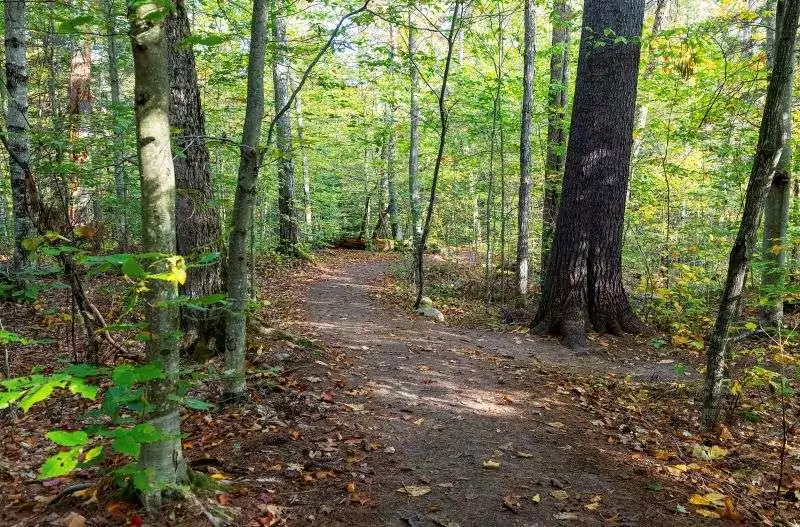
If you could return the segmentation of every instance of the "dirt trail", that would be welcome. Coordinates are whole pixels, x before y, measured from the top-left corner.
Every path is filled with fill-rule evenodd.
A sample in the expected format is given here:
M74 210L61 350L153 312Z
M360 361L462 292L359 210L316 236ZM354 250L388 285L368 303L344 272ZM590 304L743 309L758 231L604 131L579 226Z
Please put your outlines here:
M595 524L630 525L671 525L696 521L675 513L675 504L681 501L681 489L664 489L657 501L648 487L648 478L625 463L625 455L590 434L592 416L572 401L570 394L556 391L550 381L553 370L566 369L577 372L616 373L663 378L673 375L670 364L626 364L598 356L576 357L553 341L518 335L459 329L401 312L381 300L379 285L388 265L387 261L366 260L327 270L307 287L306 317L297 330L322 340L328 349L346 354L353 363L346 373L353 420L381 445L383 463L359 475L358 488L374 500L374 507L351 507L332 513L325 525L456 526ZM415 497L396 491L405 485L431 489L426 495ZM584 507L597 495L603 497L595 511ZM502 503L510 495L509 505L520 504L516 514ZM483 466L488 460L500 463L497 468ZM538 494L542 501L536 505L531 498Z

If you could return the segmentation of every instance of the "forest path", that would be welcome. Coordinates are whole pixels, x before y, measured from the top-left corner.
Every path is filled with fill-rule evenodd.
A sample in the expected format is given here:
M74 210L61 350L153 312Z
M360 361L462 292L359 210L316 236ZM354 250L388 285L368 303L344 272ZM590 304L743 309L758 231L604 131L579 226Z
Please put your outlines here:
M577 357L553 341L522 335L454 328L398 310L380 298L382 279L390 263L384 259L365 258L320 268L306 290L305 318L296 329L325 343L330 353L344 358L347 387L345 400L356 411L346 414L358 428L368 431L376 448L385 453L379 466L372 464L357 483L357 492L367 496L374 507L350 507L344 512L334 512L327 525L495 526L500 525L531 526L570 523L636 525L691 524L694 520L674 514L677 496L664 502L664 493L656 501L646 474L637 473L625 460L625 455L592 434L591 413L581 408L567 390L555 385L554 372L630 373L642 377L666 377L674 375L669 364L626 364L598 356ZM599 507L584 507L599 495ZM531 498L537 494L542 500L537 504ZM397 492L405 486L409 493Z

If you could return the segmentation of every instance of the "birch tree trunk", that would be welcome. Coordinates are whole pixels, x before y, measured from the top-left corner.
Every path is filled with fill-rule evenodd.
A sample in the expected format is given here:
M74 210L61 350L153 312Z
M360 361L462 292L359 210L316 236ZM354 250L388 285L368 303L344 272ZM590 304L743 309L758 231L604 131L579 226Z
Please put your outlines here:
M548 92L548 115L547 144L544 177L544 190L542 214L541 257L541 273L546 273L558 209L559 192L564 168L567 134L565 126L565 116L567 104L567 90L569 66L570 28L570 11L567 0L554 0L552 23L550 66L550 80Z
M28 252L23 246L23 241L33 233L33 225L29 216L27 195L28 177L30 170L29 126L27 117L28 103L28 75L26 53L26 0L8 0L3 2L5 29L5 49L6 53L5 70L8 99L7 120L8 136L6 140L9 157L9 169L11 182L12 211L14 226L14 249L12 267L16 272L20 270L28 263Z
M166 50L163 27L154 16L162 7L153 3L140 4L129 7L135 79L135 114L141 188L143 251L159 253L165 256L155 264L155 272L169 271L170 267L182 263L169 258L176 253L175 212L175 184L168 115L169 101L169 83L167 75ZM179 407L172 399L175 394L179 369L179 340L176 336L179 325L179 312L175 301L177 297L177 283L152 279L148 285L146 317L152 337L147 342L148 360L162 365L165 375L163 379L152 381L147 385L147 399L153 407L146 420L169 438L163 440L141 444L140 465L153 472L157 485L144 496L148 508L157 508L161 502L161 488L183 482L188 478L181 444Z
M164 25L167 47L167 58L170 87L169 119L174 135L173 142L179 154L174 157L176 186L177 250L180 255L195 260L199 255L218 251L221 235L219 216L215 207L211 205L213 196L211 180L210 158L206 142L205 120L202 108L193 48L184 41L190 36L190 27L185 0L175 0L174 5L175 9L167 18ZM197 314L184 308L181 313L181 327L187 333L189 345L200 345L213 349L223 346L217 339L220 327L214 318L215 313ZM221 265L218 261L208 265L189 268L182 290L187 297L196 299L205 295L218 293L222 290Z
M294 168L292 154L291 112L287 109L275 122L275 136L278 155L278 252L288 255L295 255L297 251L298 229L294 199ZM272 35L276 48L272 66L274 93L274 105L276 116L289 102L289 61L287 53L287 41L284 17L286 3L282 0L274 0L270 4L270 18Z
M225 328L225 368L226 384L224 390L224 399L232 401L245 399L245 358L247 291L247 257L248 239L255 201L256 185L259 169L259 149L258 144L264 112L264 71L266 38L267 0L254 0L252 14L250 48L247 72L247 91L245 117L234 205L231 215L232 229L229 238L227 277L228 309Z
M524 0L523 91L521 118L520 149L520 176L518 196L518 230L516 264L516 292L520 296L521 304L525 303L528 287L529 260L528 231L531 179L530 175L531 153L531 131L533 78L535 74L535 13L533 0Z
M297 123L297 134L298 144L301 154L301 165L303 193L304 216L307 232L306 236L310 239L313 239L313 230L312 203L310 185L310 175L308 163L308 157L304 137L304 119L300 94L298 93L295 99L295 108Z
M386 157L386 168L388 191L388 217L391 229L391 237L396 241L402 241L402 232L399 221L397 201L396 174L396 169L395 165L396 157L396 132L395 127L396 99L393 87L390 94L390 99L386 106L386 113L385 117L387 129L386 146L385 159ZM390 70L393 76L396 52L396 48L393 25L389 24L389 30Z
M751 257L756 245L758 226L770 189L772 179L781 157L786 140L788 114L785 110L784 103L794 67L794 52L800 7L800 0L778 0L776 14L776 32L774 61L766 96L757 145L745 198L744 208L738 233L730 254L726 281L714 329L708 346L704 402L702 412L702 423L710 428L718 423L720 416L719 407L722 394L724 373L727 356L728 331L735 317L736 307L741 296Z

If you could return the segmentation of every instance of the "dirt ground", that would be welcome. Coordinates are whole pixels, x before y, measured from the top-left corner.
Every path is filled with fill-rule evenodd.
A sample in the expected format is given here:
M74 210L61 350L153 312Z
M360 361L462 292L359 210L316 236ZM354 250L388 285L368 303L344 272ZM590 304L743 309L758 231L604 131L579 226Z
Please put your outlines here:
M671 361L640 355L634 345L609 347L604 339L595 339L591 356L576 356L553 340L532 336L520 330L463 329L421 318L387 301L385 276L394 257L333 251L314 266L285 275L261 273L262 297L269 300L280 330L299 338L253 337L249 345L251 399L246 405L207 412L186 411L184 448L191 465L222 485L193 503L173 502L157 517L150 517L111 492L70 494L53 506L50 500L77 481L100 485L97 473L88 471L47 483L34 480L40 460L56 451L42 436L41 429L75 424L76 409L90 406L71 397L11 418L0 438L0 525L68 525L69 514L80 514L88 525L206 526L209 517L231 516L230 525L408 526L691 525L719 522L728 505L694 511L689 505L692 494L726 490L680 446L693 437L691 389L700 380L692 368L678 372ZM684 407L667 408L670 431L647 421L657 419L638 398L657 401L673 396L676 390L689 390ZM727 522L765 524L755 507L742 515L728 511ZM218 396L216 383L208 382L196 395L213 401Z

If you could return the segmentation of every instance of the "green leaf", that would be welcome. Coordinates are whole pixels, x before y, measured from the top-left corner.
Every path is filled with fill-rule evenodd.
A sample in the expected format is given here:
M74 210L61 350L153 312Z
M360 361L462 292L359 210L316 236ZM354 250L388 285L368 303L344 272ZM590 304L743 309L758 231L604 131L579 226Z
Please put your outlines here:
M55 443L61 446L73 447L82 446L88 443L89 438L85 431L78 431L72 432L60 430L56 431L47 432L46 437Z
M20 391L14 391L0 392L0 409L5 409L21 397L25 392L24 390Z
M34 389L20 401L19 406L22 408L23 412L27 412L33 405L45 399L51 395L55 387L53 382L47 382Z
M213 405L205 401L199 399L187 397L183 400L183 404L187 407L197 410L208 410L214 407Z
M81 379L74 379L70 381L69 389L71 393L78 394L82 396L83 398L91 400L95 400L98 392L98 387L94 385L88 384Z
M141 446L132 435L130 430L118 430L112 442L112 449L117 452L131 456L135 458L139 456Z
M93 15L89 14L84 14L78 16L74 18L61 23L59 26L59 33L78 33L80 26L83 26L93 21L94 19Z
M145 271L135 258L132 256L128 256L123 262L121 266L121 269L124 274L129 277L138 280L144 279L147 275Z
M169 437L150 423L143 423L137 425L132 429L130 431L131 436L139 443L144 443L153 442L166 439Z
M65 371L69 374L75 377L82 378L93 376L100 374L102 370L96 366L88 364L71 364Z
M100 462L103 458L104 448L101 444L91 449L85 453L84 458L84 463L90 463L94 461Z
M81 447L76 447L69 450L60 452L48 458L41 467L38 475L38 479L50 479L68 474L78 466L78 458L81 452Z

